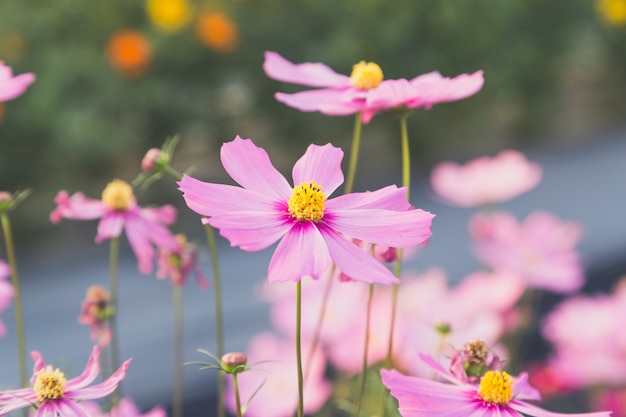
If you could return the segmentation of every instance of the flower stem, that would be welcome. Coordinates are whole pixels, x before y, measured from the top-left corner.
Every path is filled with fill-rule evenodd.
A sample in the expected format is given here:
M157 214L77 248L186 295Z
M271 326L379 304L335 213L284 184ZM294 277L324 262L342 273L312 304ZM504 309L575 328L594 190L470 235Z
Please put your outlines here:
M303 409L303 376L302 363L301 340L301 281L299 280L296 284L296 336L295 334L296 342L297 370L298 374L298 396L299 394L297 417L303 417L304 414Z
M410 178L411 174L410 159L410 154L408 132L407 123L408 113L403 113L400 118L401 136L402 164L402 185L408 189L406 194L407 200L410 200Z
M355 117L355 121L354 125L353 134L347 178L346 178L344 194L351 193L353 188L357 165L360 145L361 129L362 124L361 119L361 114L362 113L358 112Z
M118 285L119 249L119 237L110 238L109 281L109 287L111 303L114 313L110 318L110 322L112 334L110 350L111 350L111 367L113 373L120 366L119 343L119 334L117 326L118 308ZM122 391L122 384L120 383L117 388L112 397L113 406L115 406L119 400L123 396Z
M182 180L182 174L175 169L173 168L169 165L167 165L164 169L164 171L174 178L174 179L178 181Z
M215 310L216 328L217 350L217 355L220 359L224 354L224 349L223 310L221 292L221 282L216 243L213 229L209 224L205 224L204 226L211 256L214 290ZM218 417L225 417L224 399L223 401L225 379L224 374L220 372L218 375Z
M173 405L173 417L183 417L183 394L184 390L183 353L184 341L183 298L182 286L178 285L173 285L173 303L174 325L174 382Z
M6 212L1 212L1 219L6 247L8 261L10 266L11 274L11 279L14 291L14 308L16 324L16 332L18 347L18 358L20 378L20 384L22 388L27 387L28 383L26 356L26 349L25 336L22 301L16 260L9 218Z
M355 407L353 417L358 417L360 413L362 398L364 393L368 364L368 356L370 337L370 330L371 308L374 288L374 284L369 284L369 289L367 305L366 316L365 343L364 342L363 362L362 371L359 377L358 385L355 402Z
M235 395L236 407L236 413L237 417L242 417L241 405L239 391L237 373L232 373L233 385Z

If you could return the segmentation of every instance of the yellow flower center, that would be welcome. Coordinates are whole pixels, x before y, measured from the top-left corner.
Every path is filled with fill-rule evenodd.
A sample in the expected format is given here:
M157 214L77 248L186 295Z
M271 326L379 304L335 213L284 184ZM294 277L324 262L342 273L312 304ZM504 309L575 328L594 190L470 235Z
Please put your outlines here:
M301 184L293 188L293 193L288 202L289 211L293 218L302 221L310 220L314 222L321 220L324 214L326 196L321 191L322 187L312 181Z
M102 201L113 210L126 210L134 200L134 194L131 185L124 181L117 179L115 179L107 185L102 194Z
M63 373L58 368L53 370L52 366L47 366L47 367L36 372L35 383L33 388L38 397L39 402L43 402L49 400L54 400L63 397L66 381L67 381Z
M481 378L478 393L483 400L493 404L503 405L506 404L512 399L513 395L512 386L513 388L513 380L508 373L497 371L489 371Z
M352 86L359 89L368 90L377 87L383 80L383 73L381 67L375 63L362 61L352 67L353 69L350 77Z

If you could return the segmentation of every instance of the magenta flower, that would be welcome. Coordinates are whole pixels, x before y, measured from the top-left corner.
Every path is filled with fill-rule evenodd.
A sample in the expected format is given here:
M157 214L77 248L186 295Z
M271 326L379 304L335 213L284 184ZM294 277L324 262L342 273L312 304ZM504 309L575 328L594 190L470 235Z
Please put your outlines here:
M479 71L469 75L463 74L453 78L443 77L438 71L421 75L409 81L405 79L383 81L383 73L379 66L373 63L366 63L362 61L354 66L350 76L339 74L323 63L311 63L293 64L275 52L267 51L263 67L268 77L280 81L318 88L291 94L279 93L275 95L277 100L289 106L305 112L317 111L327 115L347 115L362 112L362 122L368 123L374 115L380 112L395 109L431 108L435 104L459 100L473 95L481 89L484 83L483 72Z
M545 410L527 402L540 399L539 393L528 384L527 374L523 373L518 377L512 377L508 373L497 370L486 371L478 384L465 383L454 377L429 356L420 355L420 359L428 365L440 376L446 379L449 383L402 375L399 371L382 369L381 374L383 383L398 401L400 416L405 417L430 417L434 416L457 417L515 417L519 416L548 417L572 416L583 417L608 417L612 412L604 412L573 414L556 413Z
M193 273L200 289L207 289L209 284L204 275L198 259L198 247L194 244L188 241L184 234L177 234L176 238L179 244L177 249L173 250L165 248L158 248L157 269L156 277L162 280L170 277L172 285L177 286L184 286L189 275Z
M101 219L98 226L98 230L95 240L98 244L107 239L119 237L124 229L131 246L138 260L138 269L145 274L152 273L155 251L152 244L177 251L179 245L174 236L166 226L176 221L176 211L173 206L167 205L155 208L143 208L137 205L131 186L126 182L116 179L108 184L102 194L102 200L91 199L79 192L70 196L68 192L63 190L58 193L55 199L57 206L50 214L51 223L59 223L62 218L81 220Z
M32 387L0 392L0 415L5 415L22 408L35 406L37 409L34 417L65 416L88 417L91 415L78 403L84 400L91 400L104 397L112 393L124 378L128 367L130 363L130 359L124 362L116 372L100 384L89 386L97 377L99 372L99 359L100 351L98 346L94 346L85 369L78 377L68 380L60 370L45 363L41 354L36 351L30 353L34 361L34 370L31 379Z
M178 183L187 204L194 211L209 218L204 220L214 227L235 246L247 251L262 250L280 240L269 266L268 278L270 282L299 280L308 274L317 280L334 262L343 273L353 279L373 283L393 283L399 281L388 269L352 242L351 238L394 247L410 247L422 243L431 235L430 226L434 214L410 207L405 197L406 189L391 186L372 192L350 194L327 199L343 182L341 167L343 152L329 144L323 146L311 145L293 168L294 187L274 168L266 152L250 140L237 137L231 142L225 143L221 149L221 159L225 169L243 188L228 185L207 183L186 176Z
M541 167L537 164L528 161L522 153L514 150L506 150L493 157L484 156L470 161L463 165L452 162L442 162L434 168L431 175L431 186L436 195L451 204L463 207L473 207L501 203L512 199L532 189L540 182L542 175Z
M26 73L15 76L13 76L11 67L5 65L3 61L0 61L0 102L12 100L23 94L30 84L32 84L35 80L35 75L32 73Z

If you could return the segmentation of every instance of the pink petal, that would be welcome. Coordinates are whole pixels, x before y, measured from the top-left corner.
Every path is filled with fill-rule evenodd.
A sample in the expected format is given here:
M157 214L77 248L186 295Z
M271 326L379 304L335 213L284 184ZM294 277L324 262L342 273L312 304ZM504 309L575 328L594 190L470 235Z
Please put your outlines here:
M102 217L108 210L106 206L101 200L97 200L86 197L83 193L78 192L70 196L66 190L61 190L54 199L57 206L50 215L50 219L52 223L58 223L64 218L83 220L88 220Z
M291 194L291 187L287 181L279 171L273 166L267 153L264 149L258 147L249 139L243 139L237 136L234 140L223 144L221 150L221 160L225 169L232 178L244 188L263 194L275 200L284 201L288 200Z
M390 185L375 191L367 192L345 194L326 201L326 209L334 210L339 209L354 209L371 208L392 210L399 211L405 211L412 207L406 198L407 187L398 188L396 185Z
M100 351L98 346L93 346L92 350L85 368L81 374L75 378L74 378L66 382L66 388L69 390L74 390L82 388L92 383L96 378L99 372L99 361Z
M35 412L35 417L57 417L58 413L58 410L56 401L44 401Z
M351 279L363 282L385 284L398 283L399 279L394 276L384 265L377 261L371 256L351 242L330 228L319 223L318 227L325 241L332 259L340 270Z
M341 89L334 89L326 89L308 90L291 94L278 92L275 95L276 100L288 106L304 112L311 112L322 111L322 108L326 109L325 114L334 115L342 115L353 114L357 112L359 108L355 108L345 96L345 90Z
M246 251L256 251L264 249L271 245L277 241L288 232L293 222L288 216L286 206L283 214L277 210L269 211L237 211L216 215L208 219L208 223L214 227L220 229L220 234L229 240L232 246L237 246Z
M406 211L400 211L369 209L337 210L326 210L324 221L335 230L339 232L366 242L401 248L416 246L424 242L432 235L431 228L432 219L435 217L432 213L418 209Z
M34 385L35 380L34 379L34 374L38 371L45 368L47 365L44 360L42 354L38 351L31 351L30 354L32 359L34 363L33 374L33 378L32 376L31 381Z
M299 281L304 276L310 276L317 280L325 272L330 265L331 261L328 249L317 228L310 222L305 222L294 224L281 241L275 251L270 262L268 276L269 282Z
M128 213L125 225L126 234L132 249L138 259L139 269L142 273L148 274L153 271L154 250L152 243L165 249L172 250L177 250L179 245L174 236L167 227L160 223L156 222L152 222L139 216L139 213Z
M395 80L384 80L377 88L370 90L366 100L366 105L368 109L372 108L376 109L385 110L392 109L406 104L416 97L417 93L413 85L407 79L399 79Z
M107 239L119 237L121 234L124 226L125 218L125 212L115 211L108 211L101 219L98 225L97 234L95 240L97 244Z
M139 212L141 217L155 223L160 223L170 225L176 222L177 215L177 211L175 207L167 204L162 206L156 207L139 208Z
M541 396L539 391L531 386L528 381L528 374L524 372L514 379L513 391L514 398L518 400L541 400Z
M483 71L477 71L472 74L462 74L453 78L449 78L433 75L426 77L418 77L410 81L418 93L417 96L409 106L413 108L418 107L422 107L429 108L433 105L438 103L456 101L469 97L477 93L482 87L484 83Z
M130 359L125 361L119 369L110 377L103 382L99 384L76 390L67 390L64 397L79 401L101 398L110 394L115 390L120 382L124 379L131 360Z
M35 81L35 75L32 73L26 73L7 79L3 77L0 79L0 102L8 101L17 98L25 92L29 85ZM11 77L11 72L9 67L5 66L0 61L0 67L9 68L9 77ZM5 71L3 75L7 75Z
M92 415L88 412L79 404L73 401L65 399L62 399L55 401L57 410L60 417L91 417Z
M337 73L329 67L321 63L307 63L295 64L287 60L277 53L270 51L266 51L263 68L268 77L283 82L316 87L341 87L350 85L350 77L343 75Z
M343 151L339 148L332 146L330 143L323 146L315 145L309 145L305 153L295 164L292 171L292 174L295 186L312 181L322 186L322 192L328 197L342 184L344 179L341 167L341 163L343 156Z
M611 411L598 412L586 413L580 413L570 414L551 412L530 404L519 401L512 401L509 406L519 412L529 416L538 417L608 417L611 415Z

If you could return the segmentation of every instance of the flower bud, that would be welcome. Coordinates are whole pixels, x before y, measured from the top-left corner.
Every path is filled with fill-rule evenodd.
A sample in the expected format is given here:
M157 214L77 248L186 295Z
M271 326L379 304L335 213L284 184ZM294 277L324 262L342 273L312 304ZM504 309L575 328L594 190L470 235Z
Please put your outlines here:
M150 172L154 170L157 166L160 159L161 159L162 153L161 149L155 148L150 148L146 153L141 163L141 168L143 172Z
M230 373L237 373L242 372L245 368L248 359L246 354L241 352L230 352L223 355L221 359L221 363L225 372Z

